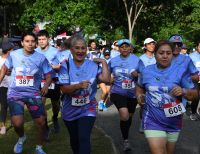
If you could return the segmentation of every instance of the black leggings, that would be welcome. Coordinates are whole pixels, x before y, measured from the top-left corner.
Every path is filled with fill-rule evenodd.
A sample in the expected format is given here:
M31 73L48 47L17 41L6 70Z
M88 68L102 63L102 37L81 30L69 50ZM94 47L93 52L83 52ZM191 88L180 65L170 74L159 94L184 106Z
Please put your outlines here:
M6 121L7 113L8 106L7 103L7 92L8 88L6 87L0 87L0 103L1 107L0 116L0 122L5 122Z
M90 154L91 152L91 146L90 139L92 128L93 128L96 117L84 116L86 117L82 117L76 120L70 121L65 121L64 119L64 122L68 129L70 136L70 141L71 147L73 151L73 154Z

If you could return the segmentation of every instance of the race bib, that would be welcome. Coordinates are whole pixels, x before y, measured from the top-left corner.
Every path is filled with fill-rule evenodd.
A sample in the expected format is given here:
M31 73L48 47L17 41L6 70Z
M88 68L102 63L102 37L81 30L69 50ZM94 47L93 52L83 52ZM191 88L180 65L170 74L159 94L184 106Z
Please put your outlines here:
M183 114L185 111L186 113L186 110L182 103L177 101L175 102L173 102L168 104L164 104L163 106L166 118L167 117L173 117Z
M55 89L55 83L53 82L49 85L48 89ZM44 80L42 80L41 84L41 88L43 88L45 83L47 82Z
M24 76L18 75L15 77L16 81L16 86L33 86L34 81L34 77L32 76Z
M91 101L89 101L89 96L83 97L84 96L80 97L77 98L73 97L72 98L72 106L82 106L87 104Z
M130 80L123 80L122 83L122 89L130 89L135 88L135 83Z

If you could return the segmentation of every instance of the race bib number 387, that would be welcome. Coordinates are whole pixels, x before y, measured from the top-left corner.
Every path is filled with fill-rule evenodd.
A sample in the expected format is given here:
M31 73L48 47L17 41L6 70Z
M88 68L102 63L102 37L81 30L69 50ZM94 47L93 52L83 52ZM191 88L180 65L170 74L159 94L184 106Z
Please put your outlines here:
M173 103L165 104L163 106L166 118L167 117L173 117L183 114L185 111L186 113L186 110L182 103L180 102L171 102Z
M15 80L16 78L16 86L33 86L34 84L33 85L34 81L34 77L32 76L16 76Z

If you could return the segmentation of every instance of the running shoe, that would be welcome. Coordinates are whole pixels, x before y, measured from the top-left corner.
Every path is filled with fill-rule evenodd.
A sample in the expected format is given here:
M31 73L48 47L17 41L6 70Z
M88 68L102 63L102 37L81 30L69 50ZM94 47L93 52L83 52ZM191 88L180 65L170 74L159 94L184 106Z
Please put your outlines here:
M123 146L123 150L126 151L130 151L131 149L130 144L128 140L124 140Z
M192 114L191 113L190 118L192 121L197 121L198 119L198 118L197 114Z
M106 111L107 109L106 103L103 103L103 111Z
M98 102L98 107L99 111L103 111L104 102L102 100Z
M36 147L35 154L46 154L46 152L43 152L45 151L41 148L43 147Z
M21 153L22 153L23 147L23 145L26 139L26 135L22 136L24 137L20 137L14 147L14 153L18 154Z

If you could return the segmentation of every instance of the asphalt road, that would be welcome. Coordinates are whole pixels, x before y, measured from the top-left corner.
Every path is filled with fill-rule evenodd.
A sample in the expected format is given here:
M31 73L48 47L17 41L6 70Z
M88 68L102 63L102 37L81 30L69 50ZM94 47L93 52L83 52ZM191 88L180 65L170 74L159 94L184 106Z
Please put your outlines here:
M121 154L127 153L128 154L149 154L150 152L150 148L149 150L148 144L144 136L144 134L139 133L139 128L140 122L139 115L139 111L138 107L134 115L131 128L130 127L129 139L132 149L132 151L128 152L123 152L122 145L122 139L119 124L119 116L117 111L114 105L111 105L108 109L107 111L99 112L97 117L96 124L96 125L104 130L107 135L111 137L117 151L116 153ZM186 113L184 116L183 124L183 128L180 134L179 140L178 140L175 154L200 154L200 121L192 121L190 120L188 115ZM99 97L99 92L100 94L99 90L97 94L97 100Z

